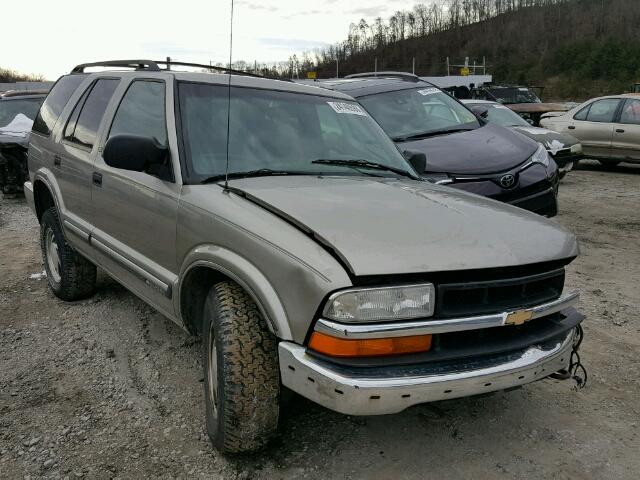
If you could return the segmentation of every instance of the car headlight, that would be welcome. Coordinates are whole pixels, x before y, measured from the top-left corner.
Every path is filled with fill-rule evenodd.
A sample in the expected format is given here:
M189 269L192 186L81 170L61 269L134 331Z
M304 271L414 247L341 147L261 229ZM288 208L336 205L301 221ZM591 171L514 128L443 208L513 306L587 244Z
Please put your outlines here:
M333 320L347 322L368 322L389 321L405 319L430 317L434 314L435 298L435 286L429 282L424 284L403 286L344 290L331 295L323 312L325 317Z
M537 149L530 159L531 163L537 163L541 164L546 167L549 167L550 163L550 159L547 151L543 145L540 143Z

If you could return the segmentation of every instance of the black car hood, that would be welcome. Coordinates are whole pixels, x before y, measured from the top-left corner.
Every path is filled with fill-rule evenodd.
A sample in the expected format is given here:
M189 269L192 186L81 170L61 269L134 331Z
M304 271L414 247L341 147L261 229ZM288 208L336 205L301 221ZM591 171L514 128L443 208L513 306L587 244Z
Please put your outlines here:
M457 174L489 174L509 170L525 162L536 150L537 144L525 136L506 128L492 124L487 124L477 129L455 133L436 136L418 140L397 143L400 149L425 153L427 160L427 172L439 172Z

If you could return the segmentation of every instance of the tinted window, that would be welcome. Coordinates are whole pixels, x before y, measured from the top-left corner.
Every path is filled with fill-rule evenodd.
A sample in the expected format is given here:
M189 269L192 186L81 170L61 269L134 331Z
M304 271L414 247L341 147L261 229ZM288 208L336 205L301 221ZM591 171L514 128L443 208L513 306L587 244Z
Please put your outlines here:
M74 130L76 125L79 114L83 106L90 91L92 90L90 86L83 94L76 104L69 118L65 127L64 134L64 138L68 140L72 140Z
M480 125L476 117L466 108L457 101L437 88L425 86L421 88L395 91L361 97L359 101L382 127L392 138L406 137L455 128L471 129L478 128Z
M585 121L591 105L588 105L580 110L577 114L574 115L574 119L577 120L581 121Z
M167 135L165 117L165 82L143 81L134 81L128 89L119 106L110 130L109 137L120 134L130 134L155 138L162 146L167 144Z
M54 127L57 120L68 101L76 89L86 76L82 75L68 75L60 78L49 93L41 107L33 125L33 131L45 135L49 135Z
M229 141L229 173L242 172L264 169L282 170L299 174L372 174L372 170L359 171L349 167L311 163L315 160L324 159L344 160L365 159L411 172L410 167L394 145L370 116L358 105L352 101L319 96L245 88L232 88ZM179 95L182 133L191 181L224 174L226 165L227 137L228 87L203 84L179 83ZM396 175L383 171L374 171L375 175Z
M627 100L622 110L621 114L620 123L629 124L633 124L640 125L640 100Z
M516 113L507 107L502 105L488 104L482 104L476 105L472 104L468 106L477 113L479 113L486 108L487 110L486 120L492 123L507 127L516 126L523 126L528 127L531 125Z
M591 104L589 111L586 118L587 121L596 122L612 122L617 108L620 101L619 99L602 99L604 100L599 100Z
M72 142L88 148L92 148L94 144L99 126L105 112L107 106L119 81L115 79L99 79L93 85L86 99L82 98L75 107L77 110L81 105L81 109L74 127L70 128L73 118L73 113L65 131L65 138Z
M17 116L21 114L25 116L30 120L34 120L42 102L43 98L30 98L28 99L5 100L0 102L0 127L6 126L16 119Z

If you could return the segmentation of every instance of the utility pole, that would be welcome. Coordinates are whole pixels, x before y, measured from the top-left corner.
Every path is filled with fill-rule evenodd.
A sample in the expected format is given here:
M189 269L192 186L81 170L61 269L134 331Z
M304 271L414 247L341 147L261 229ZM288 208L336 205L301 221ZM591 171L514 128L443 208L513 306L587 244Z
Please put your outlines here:
M378 74L377 73L377 66L378 60L377 62L377 57L375 57L374 60L374 73Z
M448 77L450 73L449 70L449 57L446 57L446 65L447 71L447 75Z
M415 57L413 57L412 60L412 72L414 76L415 74Z
M339 78L339 60L337 56L336 61L336 78Z
M171 63L171 59L168 55L166 58L167 64L167 70L171 70L171 66L170 61Z

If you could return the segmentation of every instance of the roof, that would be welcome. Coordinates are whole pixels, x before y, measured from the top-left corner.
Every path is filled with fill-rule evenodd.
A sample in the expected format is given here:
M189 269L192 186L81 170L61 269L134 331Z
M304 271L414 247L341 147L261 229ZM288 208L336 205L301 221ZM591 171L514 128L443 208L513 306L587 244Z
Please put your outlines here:
M313 95L348 100L353 100L349 96L336 92L329 91L318 86L305 85L287 80L272 79L246 72L242 72L213 66L180 62L172 62L145 60L113 60L109 61L82 64L73 68L70 75L85 75L89 77L117 75L122 78L164 78L171 77L179 80L200 83L208 83L217 85L255 88ZM183 67L190 67L199 68L199 71L193 71L175 70ZM101 71L86 72L85 68L99 67Z
M369 95L394 91L413 89L427 86L432 87L432 84L422 80L415 80L409 81L399 78L379 76L381 77L366 77L324 80L312 82L313 84L328 89L344 93L356 98ZM309 85L310 82L304 82L301 82Z
M489 101L490 100L472 99L461 99L460 101L464 104L480 104L497 105L501 105L499 102Z
M44 97L48 94L48 90L40 89L42 90L11 90L0 93L0 99L11 99L27 97L33 97L37 98Z

